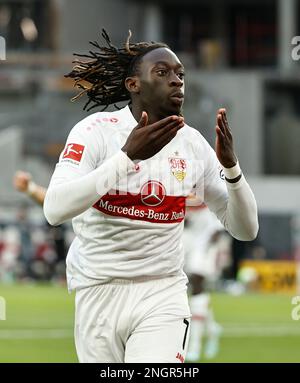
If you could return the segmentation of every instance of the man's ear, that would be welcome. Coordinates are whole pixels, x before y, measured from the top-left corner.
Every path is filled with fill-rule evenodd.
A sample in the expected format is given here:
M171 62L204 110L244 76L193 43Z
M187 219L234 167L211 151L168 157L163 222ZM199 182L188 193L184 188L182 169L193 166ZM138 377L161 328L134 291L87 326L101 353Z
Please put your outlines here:
M131 77L127 77L125 80L125 86L129 93L139 93L140 89L140 81L138 77L137 76L133 76Z

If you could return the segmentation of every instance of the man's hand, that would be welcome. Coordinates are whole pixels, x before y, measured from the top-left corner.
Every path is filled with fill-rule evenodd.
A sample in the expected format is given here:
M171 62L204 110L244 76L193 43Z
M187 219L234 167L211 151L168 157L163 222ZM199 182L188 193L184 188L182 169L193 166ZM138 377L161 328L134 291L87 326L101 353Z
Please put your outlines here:
M25 193L28 191L29 182L31 181L31 176L29 173L22 171L17 171L15 174L13 181L14 187L19 191Z
M176 136L178 130L184 126L184 121L183 117L173 116L169 116L152 124L148 125L148 116L146 112L143 112L140 120L137 126L132 131L128 137L126 142L122 149L131 160L145 160L155 155Z
M14 176L13 180L14 188L23 193L26 193L29 197L40 205L42 206L43 205L46 193L46 189L43 187L33 182L31 174L23 171L17 171Z
M233 144L233 140L231 131L229 127L226 115L226 109L222 108L218 110L216 121L216 134L215 151L218 159L223 167L228 168L235 166L237 162L237 158L234 152Z

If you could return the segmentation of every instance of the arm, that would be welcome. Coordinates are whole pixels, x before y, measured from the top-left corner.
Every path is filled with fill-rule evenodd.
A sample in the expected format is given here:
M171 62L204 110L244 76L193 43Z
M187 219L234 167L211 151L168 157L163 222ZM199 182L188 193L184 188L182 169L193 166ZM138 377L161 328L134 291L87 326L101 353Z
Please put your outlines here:
M227 121L225 109L219 109L217 117L215 155L212 150L208 162L208 167L206 175L206 184L204 190L204 195L205 201L211 210L215 213L226 229L232 236L240 240L249 241L256 238L258 230L257 205L252 191L240 169L237 158L234 152L232 135ZM220 178L219 174L217 157L222 166L225 177L225 181Z
M125 153L120 151L102 164L97 168L92 170L86 174L81 174L79 170L68 166L58 165L52 177L46 196L44 206L44 213L46 218L51 225L58 225L69 219L74 217L82 213L89 208L111 189L113 189L117 182L132 171L135 171L135 166L133 162L129 160Z
M148 120L147 114L144 112L139 123L131 132L124 146L121 150L98 166L99 160L99 156L105 151L104 142L101 148L96 144L91 132L86 131L85 126L74 128L69 137L64 152L60 157L60 161L57 165L49 186L46 196L44 206L44 214L50 224L57 225L84 212L89 208L111 189L114 189L119 180L136 170L133 160L144 159L148 158L154 155L174 137L179 129L184 126L183 119L172 116L147 126ZM83 154L81 160L74 164L70 163L64 154L67 148L72 142L82 146Z
M32 177L30 173L25 172L21 171L17 171L14 177L13 182L15 189L21 192L26 194L34 201L40 205L43 206L44 201L46 193L46 189L32 181Z

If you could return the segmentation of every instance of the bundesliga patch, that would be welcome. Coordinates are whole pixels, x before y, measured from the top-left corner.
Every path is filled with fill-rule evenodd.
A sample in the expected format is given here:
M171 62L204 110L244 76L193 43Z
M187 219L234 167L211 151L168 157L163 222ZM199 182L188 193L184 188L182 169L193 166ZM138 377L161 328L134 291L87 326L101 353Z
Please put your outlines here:
M179 182L183 181L186 175L186 160L181 158L177 158L175 157L173 158L169 158L169 163L171 170L172 173Z
M70 162L76 163L79 164L82 158L83 153L84 149L84 146L79 144L71 143L66 146L66 147L62 157L62 161L65 160L71 160Z

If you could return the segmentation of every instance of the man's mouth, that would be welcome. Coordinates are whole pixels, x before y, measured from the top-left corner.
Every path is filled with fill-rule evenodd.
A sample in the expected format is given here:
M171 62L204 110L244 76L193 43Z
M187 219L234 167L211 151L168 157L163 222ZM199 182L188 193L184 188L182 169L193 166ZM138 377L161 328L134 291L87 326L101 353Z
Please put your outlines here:
M175 102L178 104L182 104L184 100L184 97L183 93L179 92L178 92L171 94L170 98Z

